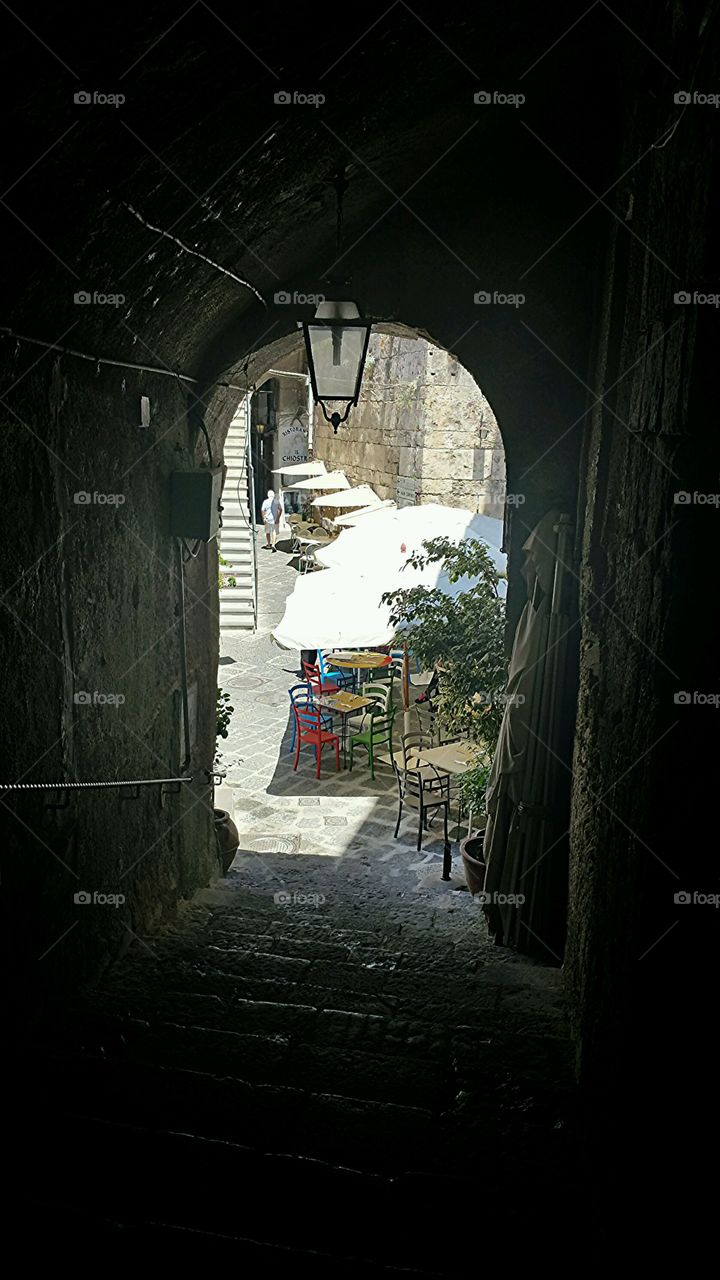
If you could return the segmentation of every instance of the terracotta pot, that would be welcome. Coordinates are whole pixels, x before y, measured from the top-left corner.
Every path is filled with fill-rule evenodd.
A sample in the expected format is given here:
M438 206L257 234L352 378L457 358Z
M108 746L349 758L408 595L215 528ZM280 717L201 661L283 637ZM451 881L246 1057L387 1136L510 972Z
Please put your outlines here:
M460 848L466 880L468 888L473 896L483 891L486 872L486 865L483 858L484 832L475 830L460 843Z
M239 846L239 835L235 824L227 811L220 809L214 809L215 829L218 848L218 855L223 875L227 874Z

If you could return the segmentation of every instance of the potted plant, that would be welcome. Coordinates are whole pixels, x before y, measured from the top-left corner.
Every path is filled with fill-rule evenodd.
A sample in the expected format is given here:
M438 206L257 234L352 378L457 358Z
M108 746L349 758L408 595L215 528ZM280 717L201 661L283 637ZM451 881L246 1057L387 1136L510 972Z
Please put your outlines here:
M483 827L473 827L459 845L467 884L473 897L484 889L486 867L484 856L484 829L485 795L490 768L490 763L486 762L476 766L463 775L460 782L460 793L472 819L473 815L482 815Z
M239 834L230 813L226 810L214 808L214 819L218 853L222 874L226 874L232 864L239 845ZM216 738L228 738L229 725L234 709L230 702L230 694L218 687L216 705ZM216 748L214 763L214 772L225 773L221 766L222 753Z

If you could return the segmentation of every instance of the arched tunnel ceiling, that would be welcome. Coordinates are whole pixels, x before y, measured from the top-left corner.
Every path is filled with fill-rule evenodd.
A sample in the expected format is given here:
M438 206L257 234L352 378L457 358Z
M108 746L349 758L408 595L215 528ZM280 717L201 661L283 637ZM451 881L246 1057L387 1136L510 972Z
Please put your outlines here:
M300 311L273 304L281 288L317 291L329 266L347 273L367 312L380 321L404 323L454 351L485 389L511 437L525 425L536 443L582 411L592 292L602 257L607 214L589 208L611 178L617 25L598 12L576 27L574 6L560 4L549 14L528 3L484 4L472 12L411 7L401 3L346 14L341 27L335 4L270 14L230 5L113 5L90 14L77 4L55 13L27 5L21 23L7 11L1 18L9 38L5 66L6 111L19 121L5 158L12 189L4 207L6 314L17 329L55 342L68 332L77 348L183 370L205 380L239 374L253 349L294 333ZM336 264L334 174L344 165L343 258ZM78 289L124 295L123 305L79 307L73 300ZM149 229L164 229L252 286L246 287ZM479 290L525 295L523 307L475 304ZM523 106L474 103L478 90L525 94ZM322 106L275 103L280 91L325 94ZM125 95L121 106L73 101L80 91Z

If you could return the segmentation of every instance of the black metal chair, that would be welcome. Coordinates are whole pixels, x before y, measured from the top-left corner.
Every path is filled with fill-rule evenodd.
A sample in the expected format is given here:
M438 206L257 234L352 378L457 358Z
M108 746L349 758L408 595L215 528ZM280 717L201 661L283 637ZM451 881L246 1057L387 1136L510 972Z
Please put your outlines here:
M422 777L424 786L429 790L436 789L438 779L444 781L448 780L448 775L442 775L431 765L412 764L424 750L428 750L436 745L432 733L426 730L403 734L401 740L403 755L403 765L405 769L412 769Z
M394 838L398 837L404 807L418 812L418 824L417 847L419 853L422 848L423 829L428 829L431 814L434 818L441 809L443 814L444 830L443 868L442 875L443 880L449 880L451 868L451 849L448 826L450 800L449 789L449 777L441 776L432 765L414 767L400 767L393 756L393 765L397 779L399 804ZM428 785L430 772L435 775L432 787Z

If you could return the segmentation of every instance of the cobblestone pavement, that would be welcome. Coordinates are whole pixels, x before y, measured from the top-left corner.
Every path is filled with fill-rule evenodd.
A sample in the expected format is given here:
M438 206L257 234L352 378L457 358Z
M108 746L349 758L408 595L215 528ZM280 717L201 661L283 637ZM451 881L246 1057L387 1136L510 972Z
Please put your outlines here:
M241 849L229 874L193 898L164 932L142 939L91 988L77 993L21 1075L31 1104L23 1109L23 1160L12 1164L15 1182L26 1193L24 1234L41 1223L54 1247L98 1249L162 1250L163 1261L238 1262L247 1274L361 1280L376 1276L474 1276L488 1257L519 1258L524 1242L557 1258L562 1222L579 1225L588 1197L574 1126L571 1062L557 971L490 944L477 906L456 882L441 882L439 840L420 859L409 839L393 842L394 800L387 771L371 785L367 768L337 776L327 763L318 786L309 757L294 776L287 747L287 690L296 658L270 645L268 631L294 578L286 555L261 552L260 631L223 644L222 684L233 691L236 708L227 748L228 790L241 833Z

